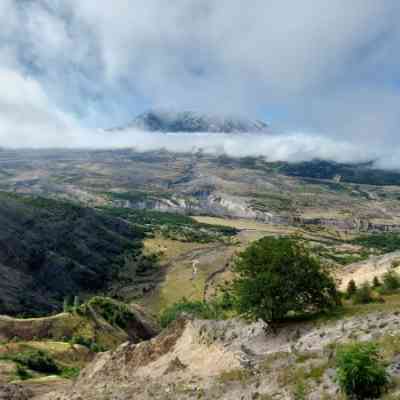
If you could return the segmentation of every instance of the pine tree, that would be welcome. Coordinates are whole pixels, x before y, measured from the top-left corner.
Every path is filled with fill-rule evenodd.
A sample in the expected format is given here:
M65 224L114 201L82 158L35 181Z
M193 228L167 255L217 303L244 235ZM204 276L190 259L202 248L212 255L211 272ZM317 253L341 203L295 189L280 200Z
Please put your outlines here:
M349 281L348 284L346 292L347 298L351 298L357 291L357 287L355 282L353 279Z
M376 288L380 287L381 285L381 283L378 277L376 275L373 280L373 287Z

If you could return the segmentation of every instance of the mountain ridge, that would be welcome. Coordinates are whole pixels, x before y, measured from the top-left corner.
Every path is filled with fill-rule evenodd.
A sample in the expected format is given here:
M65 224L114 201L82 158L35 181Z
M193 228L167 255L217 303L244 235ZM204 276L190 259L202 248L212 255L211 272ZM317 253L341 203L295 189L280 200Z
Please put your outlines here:
M155 110L150 110L139 115L130 123L125 126L109 129L109 131L119 131L129 129L137 129L151 132L192 133L200 132L237 134L242 133L269 133L269 125L262 121L234 116L214 114L206 114L193 111L177 111Z

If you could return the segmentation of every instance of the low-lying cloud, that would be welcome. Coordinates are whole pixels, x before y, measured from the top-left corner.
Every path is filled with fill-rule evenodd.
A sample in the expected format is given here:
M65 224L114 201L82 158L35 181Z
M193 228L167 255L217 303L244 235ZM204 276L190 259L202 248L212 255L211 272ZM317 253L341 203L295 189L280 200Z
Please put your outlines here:
M313 160L315 158L353 163L374 160L383 168L400 168L395 155L382 154L366 145L355 144L345 140L333 139L320 135L302 132L261 134L257 133L239 134L205 133L175 133L147 132L131 129L119 131L107 131L76 127L62 130L56 137L48 134L47 127L39 124L35 127L42 131L32 136L30 129L14 131L14 135L5 135L0 128L0 141L5 147L20 148L43 148L98 149L112 149L131 148L139 152L144 152L162 150L178 153L194 153L201 151L206 154L215 155L227 155L233 157L263 157L269 161L283 161L296 162Z
M143 150L164 147L172 151L187 151L194 147L205 147L210 152L222 151L234 155L261 155L274 159L302 160L317 157L346 161L377 159L379 165L398 168L400 161L395 149L400 145L399 81L400 61L400 2L396 0L333 0L329 1L253 0L250 5L242 0L192 0L182 1L148 0L116 0L101 3L97 0L0 0L0 7L0 146L27 147L112 147L133 146ZM145 109L157 107L242 114L266 120L277 133L269 137L236 138L211 135L183 141L167 136L136 133L105 134L95 129L124 125Z

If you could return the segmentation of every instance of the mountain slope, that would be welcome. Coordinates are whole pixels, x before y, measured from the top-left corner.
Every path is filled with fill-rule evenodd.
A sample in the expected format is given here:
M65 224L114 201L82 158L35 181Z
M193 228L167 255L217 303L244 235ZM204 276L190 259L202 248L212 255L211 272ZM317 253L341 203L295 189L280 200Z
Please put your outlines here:
M173 112L165 111L151 110L136 117L127 127L119 129L134 128L146 131L159 132L183 132L187 133L202 132L227 133L263 133L268 132L268 125L261 121L254 121L242 118L217 115L208 115L190 111Z
M33 315L49 312L59 309L64 297L93 292L107 288L125 265L127 255L138 258L141 254L143 233L122 220L110 217L90 209L66 203L38 198L32 198L0 193L0 314L12 314L25 313ZM140 261L130 261L139 269Z

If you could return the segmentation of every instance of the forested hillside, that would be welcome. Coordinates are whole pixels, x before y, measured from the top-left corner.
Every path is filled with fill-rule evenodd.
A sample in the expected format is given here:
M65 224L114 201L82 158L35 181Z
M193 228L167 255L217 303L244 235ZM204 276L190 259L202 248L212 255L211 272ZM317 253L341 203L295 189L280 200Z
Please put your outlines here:
M25 314L34 315L51 312L60 308L64 298L106 289L114 279L118 279L119 272L129 263L131 268L138 272L150 266L149 261L142 257L142 247L143 231L118 218L112 217L88 208L57 201L0 193L0 314Z

